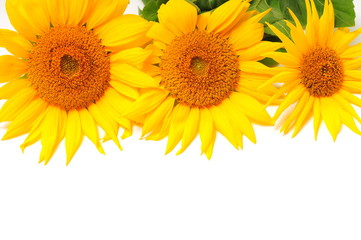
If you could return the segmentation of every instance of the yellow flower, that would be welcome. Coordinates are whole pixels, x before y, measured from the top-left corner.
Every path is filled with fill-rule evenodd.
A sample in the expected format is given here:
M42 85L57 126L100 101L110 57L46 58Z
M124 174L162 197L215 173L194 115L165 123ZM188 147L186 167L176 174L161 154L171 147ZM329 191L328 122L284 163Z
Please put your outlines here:
M198 15L195 7L184 0L171 0L166 4L161 6L158 12L159 22L153 25L147 35L154 40L153 48L156 54L152 60L153 68L148 67L147 72L159 81L159 86L145 90L126 116L132 118L147 113L142 131L143 136L150 140L160 140L168 135L167 153L173 150L181 140L182 145L178 155L186 149L199 133L202 144L201 151L211 158L217 131L224 135L235 148L242 147L242 140L243 134L253 142L257 142L251 122L268 125L271 120L262 103L268 100L276 88L271 86L258 91L257 87L270 77L270 71L263 65L257 61L261 60L260 54L278 49L282 44L262 41L265 26L259 22L269 11L258 14L254 11L247 11L250 5L247 1L231 0L221 6L214 11Z
M279 120L282 125L281 131L286 133L294 128L293 136L296 136L309 119L313 116L314 122L314 135L316 140L321 121L325 123L335 141L343 123L358 135L360 132L355 124L354 119L361 121L351 104L361 107L361 100L351 93L361 93L361 71L357 70L361 65L361 57L360 59L361 45L349 46L352 41L359 35L360 31L350 32L346 29L338 29L334 32L334 11L331 1L325 0L323 15L319 17L313 1L306 0L307 16L307 24L305 32L299 21L292 11L290 11L296 25L286 22L291 31L292 41L273 26L269 26L282 41L288 53L270 53L262 55L271 57L284 66L278 68L284 70L277 74L264 84L277 83L283 83L282 87L275 93L274 98L287 94L274 115L273 120L277 120L284 111L288 112Z
M101 127L109 137L121 148L117 137L119 125L125 129L125 135L131 135L132 121L120 117L124 111L138 96L138 81L144 81L143 85L156 86L156 81L140 71L144 61L151 52L137 47L145 44L149 39L145 35L151 24L136 15L122 15L128 3L128 0L47 0L6 0L6 7L9 18L17 32L0 29L0 47L5 47L12 55L0 56L0 82L6 84L0 88L0 99L7 99L0 112L0 122L11 122L3 139L8 139L29 133L21 147L23 150L28 146L40 140L42 145L40 160L46 163L50 160L59 143L65 138L67 165L81 144L84 135L90 139L103 154L103 148L99 142L97 126Z

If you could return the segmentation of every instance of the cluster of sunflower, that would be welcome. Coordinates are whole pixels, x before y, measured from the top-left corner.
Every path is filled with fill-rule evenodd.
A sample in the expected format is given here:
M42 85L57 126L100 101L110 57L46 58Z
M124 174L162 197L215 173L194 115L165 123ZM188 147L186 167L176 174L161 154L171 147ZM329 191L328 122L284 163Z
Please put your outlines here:
M295 136L313 116L315 139L322 120L335 140L343 123L357 134L361 134L355 122L361 120L352 105L361 106L361 100L354 94L361 93L361 60L360 56L361 44L350 45L360 32L334 28L334 9L330 0L325 1L323 13L320 18L313 0L306 0L307 24L305 30L295 14L290 10L294 23L285 22L290 29L291 39L274 26L267 25L282 42L263 41L264 25L260 21L271 11L258 12L250 9L250 0L230 0L213 10L199 14L196 7L185 0L170 0L158 9L158 22L148 21L137 15L122 15L128 4L128 0L82 0L76 1L6 0L6 8L10 20L17 32L0 29L0 47L6 48L12 55L0 56L0 83L4 83L0 89L0 99L7 99L0 111L0 121L8 123L4 140L27 134L21 149L40 141L42 145L40 162L48 163L60 142L65 139L67 163L71 161L85 136L91 140L101 153L104 153L98 131L102 129L105 134L103 140L112 140L121 149L118 137L119 129L123 129L122 139L130 136L134 125L142 126L142 137L149 140L159 140L168 137L166 152L170 152L181 142L178 154L183 153L199 133L201 141L201 152L211 159L217 131L225 136L235 148L242 148L243 135L255 144L256 138L252 124L272 125L279 120L285 134L292 129ZM270 68L258 62L266 57L276 60L281 66ZM272 118L265 107L272 105L280 105ZM275 51L283 47L285 52Z

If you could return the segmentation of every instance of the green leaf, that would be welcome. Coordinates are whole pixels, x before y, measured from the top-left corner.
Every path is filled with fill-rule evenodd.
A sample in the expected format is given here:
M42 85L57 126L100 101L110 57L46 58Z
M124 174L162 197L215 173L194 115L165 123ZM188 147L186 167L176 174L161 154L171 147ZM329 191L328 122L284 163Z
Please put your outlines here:
M202 12L209 11L214 9L220 6L224 3L228 1L229 0L194 0L195 3L199 8Z
M141 16L147 20L152 21L158 21L158 11L161 5L161 4L166 3L169 1L167 0L141 0L144 4L144 8L140 10L139 11L140 16ZM218 7L229 0L185 0L188 2L198 9L196 10L200 13L212 10Z
M152 0L142 0L142 1L144 5L148 4L148 2L154 1Z
M270 58L265 58L259 61L260 62L265 65L270 67L274 67L274 66L278 65L278 61L277 63L274 59ZM276 50L276 52L285 52L287 51L283 48Z
M143 1L145 4L144 9L139 11L140 15L140 16L149 21L158 21L158 11L160 7L162 4L167 2L169 0L143 0Z
M354 5L352 0L332 0L335 11L335 26L338 27L348 27L355 26L355 19L356 15L354 9Z
M293 22L293 20L288 10L289 8L293 11L300 21L303 26L307 25L306 24L307 18L307 14L306 9L305 0L253 0L251 3L251 9L254 9L260 12L262 12L272 7L272 11L266 16L262 19L262 23L268 22L276 27L282 32L288 36L290 36L289 29L286 25L283 20L287 20ZM332 0L333 5L335 10L335 27L350 27L355 25L355 14L353 2L352 0ZM321 15L324 7L324 0L315 0L315 4L318 11L319 15ZM276 36L268 27L265 27L265 34Z

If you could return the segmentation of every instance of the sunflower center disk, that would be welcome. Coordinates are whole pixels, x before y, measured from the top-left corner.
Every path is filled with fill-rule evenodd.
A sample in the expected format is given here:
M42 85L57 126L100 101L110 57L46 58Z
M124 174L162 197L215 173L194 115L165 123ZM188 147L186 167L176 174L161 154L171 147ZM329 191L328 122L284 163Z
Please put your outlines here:
M339 91L342 86L344 75L343 64L341 59L335 51L327 47L317 47L305 56L304 54L301 66L301 82L306 88L312 96L317 97L329 97Z
M196 57L191 60L190 68L192 69L192 70L194 74L199 75L206 75L208 72L208 66L209 66L208 62L198 57Z
M240 78L240 74L238 57L227 39L214 34L196 30L192 32L176 38L172 42L165 51L160 65L162 79L161 84L169 91L171 96L177 99L178 102L192 107L208 107L220 104L226 98L235 90Z
M70 77L74 75L75 73L79 72L79 64L77 60L72 57L68 55L64 55L61 59L60 64L61 72L64 74L69 76Z
M110 59L108 53L101 44L101 40L92 32L83 27L75 26L58 26L52 28L37 40L29 58L29 73L28 77L34 88L42 99L51 104L66 110L85 108L94 103L102 97L105 91L109 87L110 73Z

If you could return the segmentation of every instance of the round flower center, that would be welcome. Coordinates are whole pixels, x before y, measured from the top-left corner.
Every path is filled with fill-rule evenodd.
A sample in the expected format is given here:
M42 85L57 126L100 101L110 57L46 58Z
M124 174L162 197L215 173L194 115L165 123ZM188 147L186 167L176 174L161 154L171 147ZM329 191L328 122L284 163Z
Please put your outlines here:
M75 59L68 55L64 55L61 59L60 64L61 72L66 75L71 76L73 75L79 71L79 63Z
M88 30L84 27L74 26L58 26L52 28L37 40L30 54L29 61L29 72L28 77L29 79L41 98L50 104L60 107L66 110L85 108L94 103L102 97L105 91L109 87L110 73L110 61L109 54L101 43L101 41L93 32Z
M316 47L315 49L306 55L304 55L301 64L301 77L301 82L306 88L312 96L317 97L329 97L339 91L342 86L344 75L343 65L341 59L335 51L327 47Z
M232 48L232 46L226 39L214 34L196 30L192 32L175 38L165 51L160 64L161 70L161 84L169 91L171 96L177 99L178 102L192 107L208 107L220 104L226 98L235 90L240 78L240 73L238 57Z

